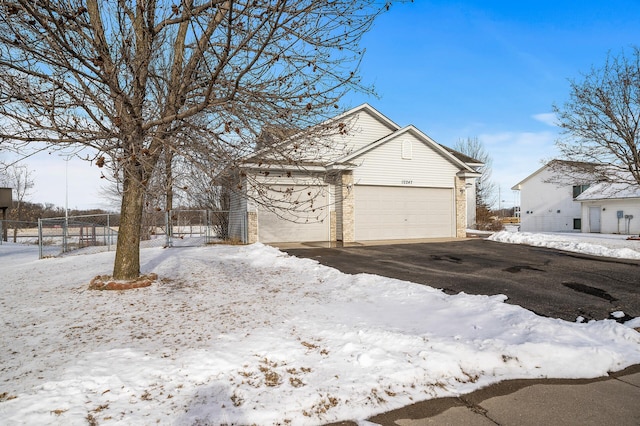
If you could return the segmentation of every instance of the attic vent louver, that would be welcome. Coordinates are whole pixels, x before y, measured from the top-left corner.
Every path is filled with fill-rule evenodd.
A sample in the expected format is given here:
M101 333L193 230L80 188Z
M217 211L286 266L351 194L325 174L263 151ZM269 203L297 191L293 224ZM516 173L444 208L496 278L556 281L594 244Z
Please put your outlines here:
M412 143L410 140L406 140L402 142L402 159L412 159Z

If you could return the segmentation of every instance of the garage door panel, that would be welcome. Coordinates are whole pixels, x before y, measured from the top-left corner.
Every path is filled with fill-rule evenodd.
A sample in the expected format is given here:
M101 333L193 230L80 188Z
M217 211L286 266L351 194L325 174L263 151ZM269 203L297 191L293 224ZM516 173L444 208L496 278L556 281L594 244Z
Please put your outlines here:
M355 240L400 239L446 237L453 237L453 190L448 188L385 187L381 186L355 186Z
M267 243L278 242L325 241L330 240L330 228L328 210L328 199L329 195L326 187L312 186L293 187L293 191L287 191L292 187L281 185L273 185L265 198L271 201L269 207L259 206L258 211L258 241Z

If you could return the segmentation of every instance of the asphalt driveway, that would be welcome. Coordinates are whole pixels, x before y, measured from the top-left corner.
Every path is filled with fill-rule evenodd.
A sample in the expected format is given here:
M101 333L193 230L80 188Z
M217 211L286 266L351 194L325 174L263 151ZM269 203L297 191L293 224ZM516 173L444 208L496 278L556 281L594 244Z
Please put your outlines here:
M610 318L611 312L622 311L627 315L617 320L626 320L640 316L640 261L605 258L559 251L551 249L501 243L481 239L459 240L461 241L334 248L300 248L283 250L298 257L311 258L346 273L370 273L428 285L442 290L449 294L465 293L486 295L505 294L508 298L507 303L520 305L540 315L574 321L581 316L586 320Z

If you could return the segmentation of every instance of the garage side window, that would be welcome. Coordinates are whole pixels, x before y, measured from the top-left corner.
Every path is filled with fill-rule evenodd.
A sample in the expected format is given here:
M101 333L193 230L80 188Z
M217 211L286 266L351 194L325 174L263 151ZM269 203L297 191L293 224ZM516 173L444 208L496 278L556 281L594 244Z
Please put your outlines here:
M403 141L402 144L402 159L412 159L412 141Z

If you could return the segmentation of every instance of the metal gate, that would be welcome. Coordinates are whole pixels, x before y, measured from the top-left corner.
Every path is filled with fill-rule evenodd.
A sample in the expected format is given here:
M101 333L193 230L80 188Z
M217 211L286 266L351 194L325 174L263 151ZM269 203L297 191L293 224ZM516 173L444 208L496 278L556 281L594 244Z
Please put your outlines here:
M229 211L193 210L173 210L167 213L166 220L167 225L166 230L167 246L172 247L200 246L228 239L228 225Z

